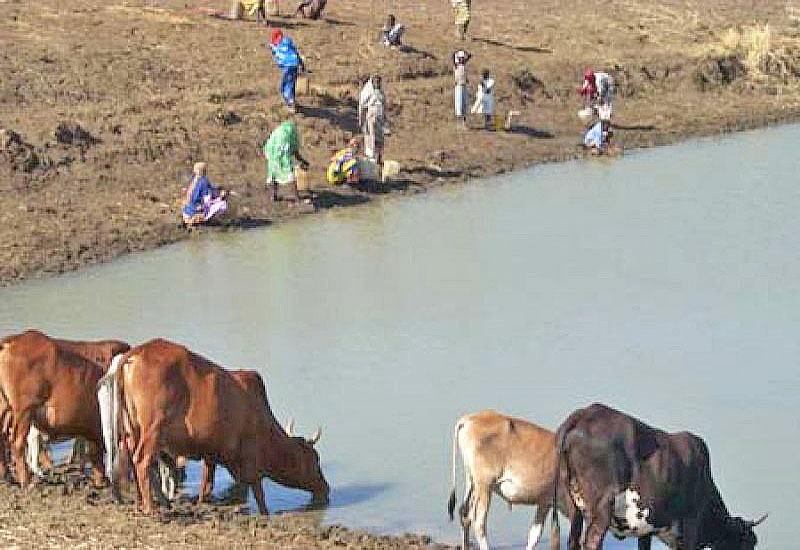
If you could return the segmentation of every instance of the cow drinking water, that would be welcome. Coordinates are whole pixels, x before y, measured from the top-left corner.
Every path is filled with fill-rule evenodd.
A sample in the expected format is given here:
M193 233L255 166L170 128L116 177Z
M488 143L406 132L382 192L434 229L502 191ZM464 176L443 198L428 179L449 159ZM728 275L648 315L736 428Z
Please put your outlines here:
M703 548L718 550L753 550L757 541L753 528L764 520L748 521L730 515L712 478L708 449L702 439L688 432L668 433L649 426L637 419L601 404L595 404L572 413L557 431L560 482L556 488L566 487L574 507L570 517L569 550L599 550L608 529L616 538L637 537L639 550L649 550L654 535L674 550L697 550ZM557 550L560 544L556 538L552 547ZM583 521L589 523L583 535Z
M143 511L150 514L154 511L147 471L162 450L173 456L185 456L204 460L207 465L220 463L228 469L235 480L252 486L259 511L267 514L261 478L266 476L283 485L311 491L314 502L327 502L329 487L320 468L318 455L313 446L316 441L288 435L278 423L267 406L263 385L243 381L221 367L177 344L158 338L135 348L122 357L115 372L108 374L116 380L115 398L118 421L114 425L123 426L124 432L117 439L124 441L133 463Z

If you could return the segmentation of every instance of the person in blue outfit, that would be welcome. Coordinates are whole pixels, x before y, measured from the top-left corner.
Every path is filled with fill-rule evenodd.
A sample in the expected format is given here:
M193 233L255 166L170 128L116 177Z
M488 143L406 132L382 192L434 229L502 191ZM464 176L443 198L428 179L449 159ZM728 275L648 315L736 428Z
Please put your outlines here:
M227 211L227 191L222 188L215 188L206 177L207 166L205 162L196 162L193 168L193 176L189 183L182 211L184 224L188 227L199 224L205 223L222 215Z
M305 67L301 58L292 40L288 37L284 35L280 29L275 29L272 35L270 47L276 65L284 72L281 81L281 92L285 102L290 112L296 112L295 94L295 90L298 71L305 71Z
M609 153L611 146L611 139L613 135L613 131L611 130L610 121L606 119L601 119L591 126L584 135L583 146L588 149L597 154Z

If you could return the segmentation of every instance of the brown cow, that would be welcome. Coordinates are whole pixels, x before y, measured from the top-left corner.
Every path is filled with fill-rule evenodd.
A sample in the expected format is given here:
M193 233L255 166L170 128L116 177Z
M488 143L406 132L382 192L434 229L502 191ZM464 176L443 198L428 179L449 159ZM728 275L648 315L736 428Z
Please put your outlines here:
M452 488L448 505L448 512L452 521L456 500L456 470L457 448L461 451L466 481L466 492L465 501L460 508L463 531L463 548L468 548L469 528L471 524L482 550L488 550L488 540L486 534L486 522L492 491L511 504L537 505L535 518L529 533L527 550L532 550L538 544L547 513L552 504L556 466L556 442L554 433L522 419L514 418L492 411L483 411L465 415L457 421L454 434L451 478Z
M0 414L10 420L10 441L18 481L23 487L30 483L30 472L24 458L28 433L32 423L53 439L81 437L89 441L94 483L102 483L102 440L100 419L95 386L103 373L104 366L96 362L128 347L124 342L104 341L93 347L93 343L51 339L40 332L31 330L21 334L7 337L0 341L0 390L3 394L7 410Z
M310 440L288 437L266 405L263 383L259 383L254 391L252 381L243 381L217 365L179 345L162 339L156 339L134 348L122 359L117 377L117 398L121 403L119 410L124 418L125 439L129 441L143 512L153 513L153 502L146 472L162 450L173 456L186 456L223 464L237 481L252 485L260 513L267 513L261 478L267 476L283 485L311 491L315 502L327 501L329 487L320 469L318 455Z

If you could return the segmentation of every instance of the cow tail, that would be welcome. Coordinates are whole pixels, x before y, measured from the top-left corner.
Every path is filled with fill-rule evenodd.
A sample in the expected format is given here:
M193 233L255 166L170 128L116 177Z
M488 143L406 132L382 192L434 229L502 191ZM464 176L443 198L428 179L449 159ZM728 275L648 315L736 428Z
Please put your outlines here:
M550 545L551 550L560 550L560 529L558 517L558 490L562 481L567 485L569 480L568 465L564 463L564 471L562 476L562 459L565 453L565 442L568 434L574 428L580 417L582 412L582 409L572 413L562 424L557 431L556 438L556 465L553 492Z
M105 449L105 458L106 476L114 487L117 481L116 476L117 468L119 432L118 426L119 404L117 396L118 391L120 366L124 363L124 354L119 354L114 356L107 372L98 382L98 401L100 409L102 428L103 442Z
M451 522L454 518L454 511L456 503L456 468L459 432L463 425L463 424L460 420L456 425L452 445L451 483L451 490L448 502L448 514Z

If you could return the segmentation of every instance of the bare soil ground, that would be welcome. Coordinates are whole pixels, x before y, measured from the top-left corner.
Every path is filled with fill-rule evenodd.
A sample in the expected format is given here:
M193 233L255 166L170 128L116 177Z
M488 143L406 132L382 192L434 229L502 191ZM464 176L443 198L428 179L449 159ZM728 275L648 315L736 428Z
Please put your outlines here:
M278 93L279 76L264 45L271 31L250 21L233 22L209 14L229 12L226 0L118 1L76 0L39 3L0 0L0 247L0 285L61 272L213 231L256 227L324 209L424 191L429 187L583 155L577 146L584 128L577 118L577 88L585 66L615 70L618 82L615 120L618 140L627 149L800 118L800 6L783 0L507 0L475 0L470 42L457 45L448 1L331 0L323 21L269 18L294 38L312 71L310 93L299 98L304 110L296 116L316 188L313 207L294 209L267 201L263 160L256 156L258 145L287 114ZM113 547L418 548L428 544L423 537L389 538L316 525L305 516L283 516L268 522L239 514L235 507L179 508L161 522L137 516L131 509L110 506L108 495L62 480L25 493L11 486L0 486L0 545L7 547ZM330 155L356 131L356 102L360 85L371 71L383 74L392 124L385 157L399 161L403 170L394 181L341 189L324 186L324 170ZM465 131L454 121L451 52L461 46L473 52L470 73L473 88L484 66L496 74L499 109L521 111L513 132L481 131L478 119ZM229 218L221 228L189 232L177 227L179 201L193 161L207 160L211 179L236 191ZM387 51L376 43L382 17L391 10L408 28L409 53Z
M449 4L443 0L414 2L333 0L321 21L274 17L269 22L286 30L296 41L311 70L311 94L299 97L304 111L296 116L317 189L313 207L292 208L267 202L264 163L257 155L257 146L287 114L278 95L278 74L264 45L271 31L251 21L234 22L208 14L229 11L226 0L119 1L77 0L33 4L16 0L0 1L0 284L61 272L189 237L178 226L178 204L193 161L208 160L212 182L225 184L236 192L226 228L259 226L320 209L361 203L383 196L419 192L430 186L578 156L582 124L577 120L577 89L584 66L616 70L619 88L615 111L618 141L627 148L656 145L694 136L798 119L800 54L798 10L783 0L613 0L476 1L470 41L462 45L475 54L470 69L473 88L484 66L496 73L499 110L517 109L522 113L513 132L494 133L478 129L478 119L467 132L454 122L450 55L456 46ZM360 83L372 71L383 73L390 107L392 135L388 138L386 158L400 161L403 170L395 181L342 190L324 186L324 171L328 158L356 130L355 107ZM383 17L390 10L408 27L409 53L384 50L375 39Z

